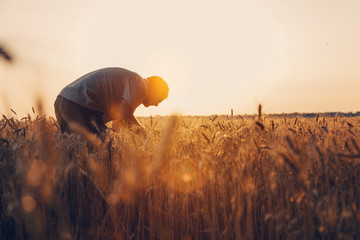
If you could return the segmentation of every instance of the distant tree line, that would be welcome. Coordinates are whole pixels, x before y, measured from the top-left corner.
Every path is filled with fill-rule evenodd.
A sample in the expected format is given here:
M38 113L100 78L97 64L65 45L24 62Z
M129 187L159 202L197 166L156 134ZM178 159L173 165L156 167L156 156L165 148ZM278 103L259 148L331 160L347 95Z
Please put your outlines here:
M358 112L334 112L316 113L300 113L296 112L292 113L274 114L266 114L267 116L272 117L284 117L284 116L289 118L296 117L313 118L318 116L321 117L353 117L360 116L360 111L356 111Z

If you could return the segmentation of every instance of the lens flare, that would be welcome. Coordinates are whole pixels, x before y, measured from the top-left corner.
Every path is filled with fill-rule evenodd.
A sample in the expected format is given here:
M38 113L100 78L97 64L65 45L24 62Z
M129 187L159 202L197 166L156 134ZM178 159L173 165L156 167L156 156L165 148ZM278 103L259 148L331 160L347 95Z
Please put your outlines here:
M174 166L168 167L163 170L162 178L164 183L171 189L180 192L185 193L189 193L194 191L200 188L203 184L201 178L201 174L197 166L189 161L178 161Z
M36 206L36 202L33 197L29 196L30 195L25 195L21 198L21 202L23 209L27 212L32 212L35 208Z

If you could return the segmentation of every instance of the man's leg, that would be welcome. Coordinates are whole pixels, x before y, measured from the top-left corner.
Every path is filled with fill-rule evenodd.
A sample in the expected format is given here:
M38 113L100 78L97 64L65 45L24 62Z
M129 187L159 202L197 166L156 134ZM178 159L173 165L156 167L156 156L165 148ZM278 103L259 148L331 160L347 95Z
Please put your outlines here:
M102 113L94 110L88 109L77 104L60 96L59 96L55 104L55 110L56 116L60 125L62 132L80 132L84 130L84 129L89 132L95 134L100 135L102 131L106 129L105 123L103 121L102 117Z

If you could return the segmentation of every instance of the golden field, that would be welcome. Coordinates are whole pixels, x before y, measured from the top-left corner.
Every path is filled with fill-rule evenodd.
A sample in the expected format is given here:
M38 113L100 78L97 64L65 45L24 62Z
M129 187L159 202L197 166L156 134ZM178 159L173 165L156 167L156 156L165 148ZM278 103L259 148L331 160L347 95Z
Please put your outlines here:
M217 239L360 239L360 165L360 117L329 117L321 115L313 118L257 115L253 116L183 116L138 118L146 126L145 134L138 135L126 129L119 133L110 132L103 143L89 136L61 134L54 119L33 114L21 119L3 116L0 121L0 149L1 239Z

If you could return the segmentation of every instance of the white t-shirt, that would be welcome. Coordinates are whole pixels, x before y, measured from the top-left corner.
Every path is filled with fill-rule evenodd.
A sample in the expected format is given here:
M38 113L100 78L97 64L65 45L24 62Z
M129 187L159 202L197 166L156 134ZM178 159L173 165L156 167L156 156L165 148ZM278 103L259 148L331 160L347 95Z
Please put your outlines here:
M120 103L123 99L127 101L134 111L144 100L146 91L146 81L136 73L122 68L104 68L89 73L81 77L65 87L60 93L59 95L69 100L87 108L103 112L106 120L111 121L112 111L118 111Z

